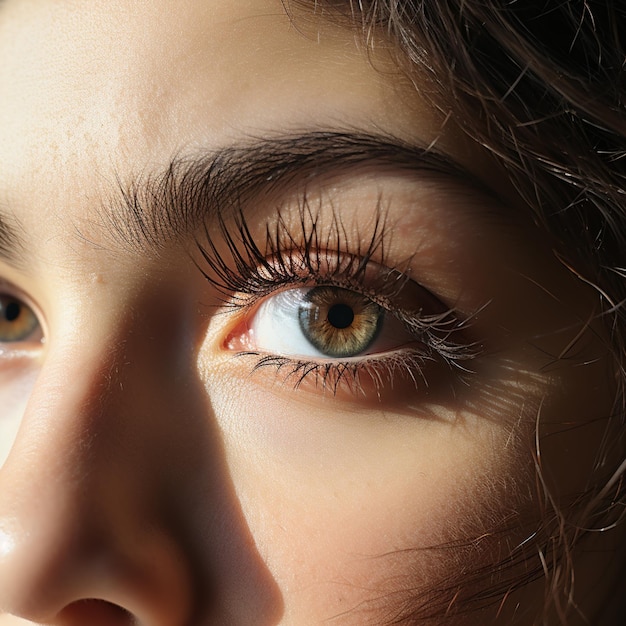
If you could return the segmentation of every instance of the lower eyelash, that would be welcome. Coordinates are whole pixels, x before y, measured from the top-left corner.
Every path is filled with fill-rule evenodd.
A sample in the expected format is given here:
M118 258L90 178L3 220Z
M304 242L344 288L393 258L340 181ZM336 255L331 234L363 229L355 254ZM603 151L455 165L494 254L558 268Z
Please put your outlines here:
M437 360L435 355L413 349L384 355L377 357L362 358L354 361L326 361L320 362L297 359L276 355L268 355L255 352L242 352L237 354L235 358L252 357L257 360L252 368L252 373L267 368L274 368L284 384L289 384L296 390L305 383L312 384L314 388L335 396L341 391L346 391L352 396L368 398L373 394L380 400L383 390L391 389L399 374L409 379L414 388L424 390L429 386L424 370L428 363Z

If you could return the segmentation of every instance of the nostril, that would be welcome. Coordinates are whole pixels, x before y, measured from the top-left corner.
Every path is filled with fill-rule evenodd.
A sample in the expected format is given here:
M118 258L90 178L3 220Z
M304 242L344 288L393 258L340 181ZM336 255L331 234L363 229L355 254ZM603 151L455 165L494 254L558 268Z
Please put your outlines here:
M94 599L87 599L74 602L63 609L54 621L55 626L134 626L137 622L132 614L123 608L107 601Z

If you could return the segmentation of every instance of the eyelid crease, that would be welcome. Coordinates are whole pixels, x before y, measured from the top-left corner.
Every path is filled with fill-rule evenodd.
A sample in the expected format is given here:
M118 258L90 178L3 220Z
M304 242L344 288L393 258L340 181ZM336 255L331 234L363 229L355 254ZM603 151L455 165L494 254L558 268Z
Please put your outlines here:
M37 307L33 300L27 293L25 290L17 286L11 281L6 279L0 275L0 295L6 295L18 299L23 300L28 306L34 310L38 308Z

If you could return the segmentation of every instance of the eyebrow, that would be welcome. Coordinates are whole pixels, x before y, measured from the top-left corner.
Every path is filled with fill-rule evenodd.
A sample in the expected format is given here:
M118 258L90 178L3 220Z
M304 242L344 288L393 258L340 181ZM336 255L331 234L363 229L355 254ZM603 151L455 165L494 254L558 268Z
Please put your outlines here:
M211 221L234 210L240 210L264 193L284 193L300 185L305 185L328 176L338 176L352 171L405 172L416 174L444 175L494 197L493 190L448 155L430 147L417 146L395 137L354 132L316 131L260 138L251 138L244 143L189 156L176 156L164 171L139 176L125 184L118 175L116 194L105 199L100 212L103 223L118 243L135 250L156 253L174 241L190 236Z

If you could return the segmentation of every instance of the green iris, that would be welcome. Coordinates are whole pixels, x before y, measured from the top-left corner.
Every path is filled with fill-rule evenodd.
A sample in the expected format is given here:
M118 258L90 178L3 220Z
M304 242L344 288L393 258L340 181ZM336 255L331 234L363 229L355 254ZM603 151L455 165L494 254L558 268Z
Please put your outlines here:
M363 352L372 344L378 333L384 314L384 310L368 298L354 291L330 286L320 286L309 290L298 312L300 327L308 341L325 356L337 358L347 358L357 356Z
M29 339L37 328L39 323L34 313L29 307L19 300L10 296L0 294L0 343L5 343L25 341Z

